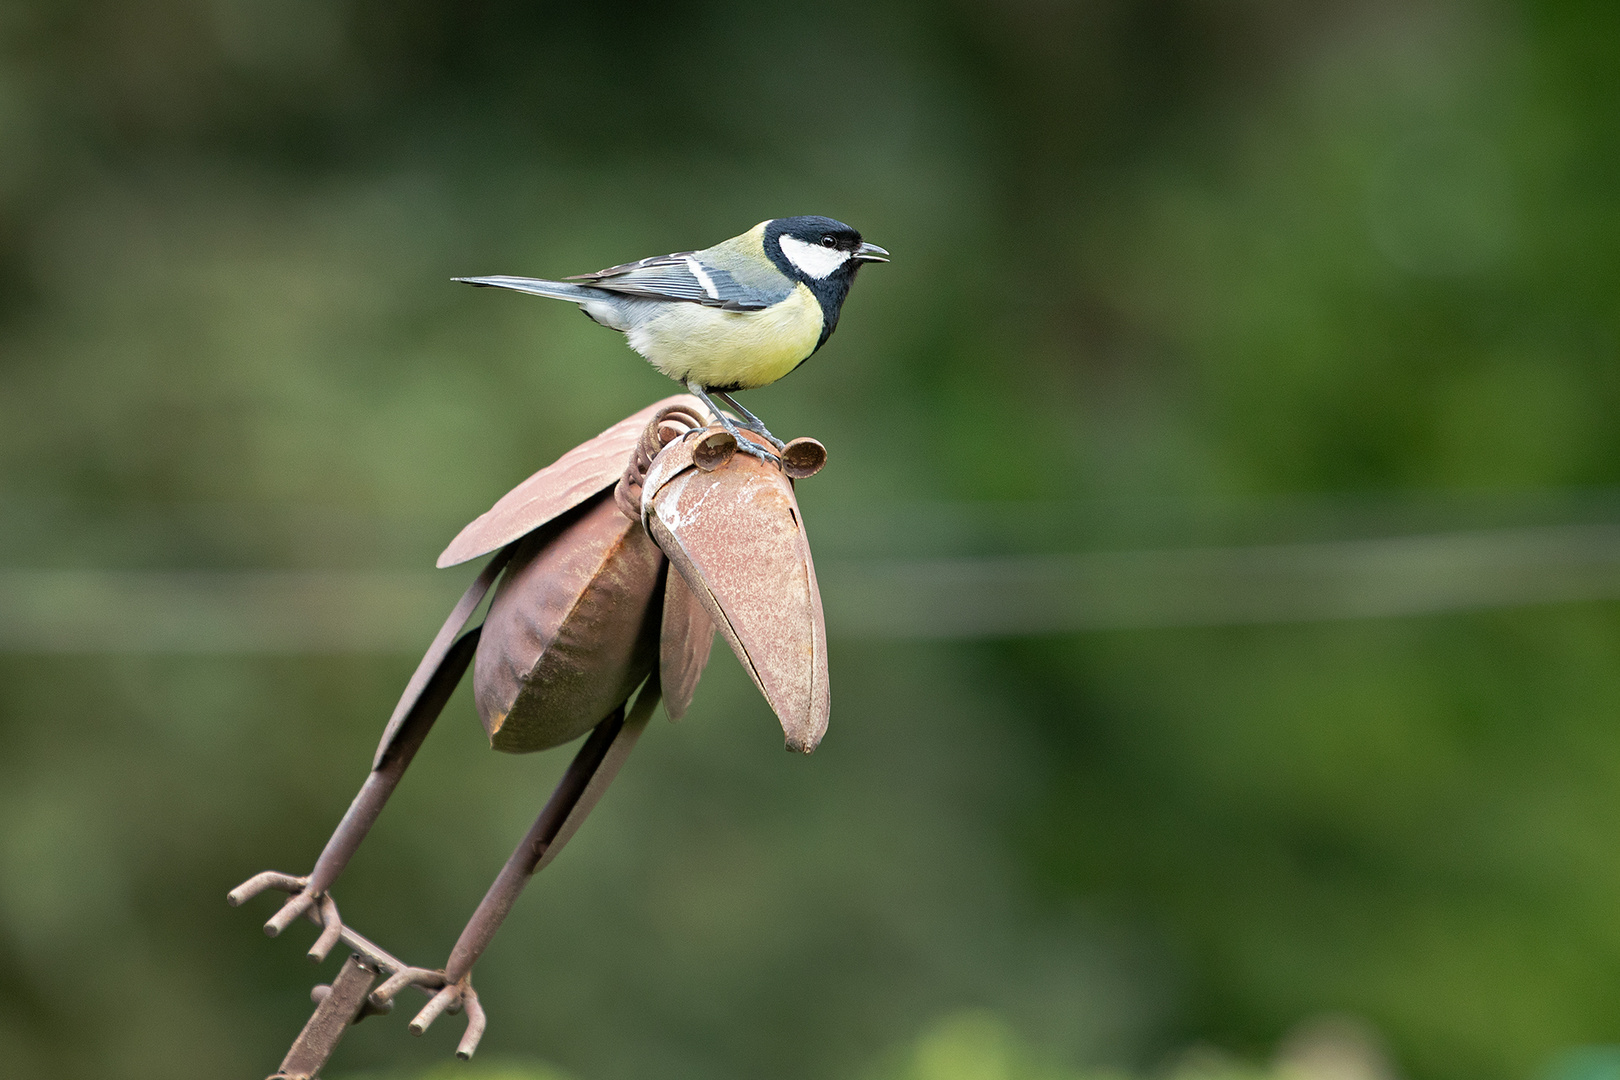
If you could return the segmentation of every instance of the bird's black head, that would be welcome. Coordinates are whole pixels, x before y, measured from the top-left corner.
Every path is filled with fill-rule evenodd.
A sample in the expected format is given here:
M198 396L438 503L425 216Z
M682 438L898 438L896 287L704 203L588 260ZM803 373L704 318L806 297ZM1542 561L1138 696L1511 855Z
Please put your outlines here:
M866 262L889 262L886 250L863 241L860 233L846 224L827 217L813 215L773 219L767 223L764 238L766 254L786 276L807 285L822 307L824 324L819 348L835 328L843 302L856 272Z

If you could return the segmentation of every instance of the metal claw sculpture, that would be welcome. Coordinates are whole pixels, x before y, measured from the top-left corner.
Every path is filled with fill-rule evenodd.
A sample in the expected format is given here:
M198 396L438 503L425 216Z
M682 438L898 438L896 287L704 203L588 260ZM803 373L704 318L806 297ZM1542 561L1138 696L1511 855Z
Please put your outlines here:
M316 1010L272 1080L309 1080L320 1070L350 1023L391 1009L398 992L413 985L430 997L409 1027L419 1035L441 1014L465 1011L469 1020L457 1056L471 1058L485 1027L485 1015L470 980L471 971L530 877L556 856L610 784L661 698L671 719L680 719L690 704L718 628L781 721L788 749L810 753L826 731L829 705L825 633L816 576L791 481L819 472L827 454L814 439L796 439L781 450L780 464L739 452L735 436L714 423L698 399L682 394L651 405L570 451L522 483L460 532L437 561L441 568L493 554L433 640L392 714L364 784L307 876L262 872L228 894L234 907L272 888L292 895L264 926L273 938L302 916L323 928L308 956L319 963L342 941L353 953L331 985L315 989ZM329 890L365 837L469 665L473 665L475 703L493 749L517 753L549 749L589 733L534 824L492 884L440 970L407 965L344 924ZM483 625L461 632L493 586L494 593Z

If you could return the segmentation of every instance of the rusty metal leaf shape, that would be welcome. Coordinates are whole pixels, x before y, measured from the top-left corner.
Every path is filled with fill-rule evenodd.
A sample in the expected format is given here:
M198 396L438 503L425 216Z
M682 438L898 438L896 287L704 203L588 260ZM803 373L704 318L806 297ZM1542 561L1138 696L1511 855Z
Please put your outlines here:
M548 749L580 736L621 705L659 662L664 558L638 522L626 519L612 498L603 493L590 503L552 521L519 544L493 598L474 661L474 696L480 715L494 749L518 753Z
M621 705L655 665L670 718L684 715L707 661L716 629L724 635L782 723L789 747L809 752L825 732L828 708L825 633L815 575L792 487L783 470L738 452L734 438L718 427L702 427L705 414L694 399L679 394L638 412L529 478L459 536L440 561L465 555L527 526L528 530L505 542L508 563L491 603L474 662L475 700L493 747L514 753L540 750L571 741ZM826 454L813 440L795 440L809 451L807 474L819 467ZM611 498L606 493L612 467L618 480Z
M666 711L671 720L679 720L689 707L712 648L715 626L707 611L679 572L672 570L666 573L660 641L660 678Z
M471 1057L487 1024L470 973L528 879L567 842L621 765L662 695L673 720L688 708L719 628L780 720L789 748L808 753L818 745L827 727L829 700L825 632L819 590L790 478L812 476L826 461L826 449L813 439L796 439L767 460L739 452L738 434L722 425L707 426L698 400L680 394L641 410L530 477L460 533L439 559L441 568L497 551L464 593L423 657L386 728L370 774L307 877L265 870L228 894L235 906L272 887L293 895L264 926L273 937L304 916L323 928L309 956L321 961L342 941L357 952L323 996L278 1076L317 1072L347 1028L369 1010L386 1011L404 988L413 984L431 996L410 1026L419 1035L444 1012L466 1011L469 1020L457 1056ZM552 796L475 911L442 969L409 966L346 927L329 890L367 834L471 660L478 711L495 750L543 751L589 732ZM462 631L493 584L495 590L483 625ZM766 439L745 435L767 452ZM634 709L625 705L640 685Z
M689 395L675 395L648 406L571 450L518 485L481 516L463 528L436 561L439 568L449 567L494 551L522 537L618 481L624 472L626 459L635 450L651 418L662 409L678 405L702 412L702 404Z
M703 433L691 433L667 445L645 474L641 509L646 528L735 653L778 717L789 749L808 753L818 745L826 729L830 707L824 617L808 544L790 480L776 467L739 452L707 471L694 458L694 450L702 445Z

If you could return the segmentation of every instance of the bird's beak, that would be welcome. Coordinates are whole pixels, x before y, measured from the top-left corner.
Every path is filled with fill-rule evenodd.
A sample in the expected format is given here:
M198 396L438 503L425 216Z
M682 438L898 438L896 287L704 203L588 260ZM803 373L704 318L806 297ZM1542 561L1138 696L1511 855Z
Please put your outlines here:
M885 263L890 261L888 251L881 247L870 243L862 243L859 249L854 253L855 261L864 262Z

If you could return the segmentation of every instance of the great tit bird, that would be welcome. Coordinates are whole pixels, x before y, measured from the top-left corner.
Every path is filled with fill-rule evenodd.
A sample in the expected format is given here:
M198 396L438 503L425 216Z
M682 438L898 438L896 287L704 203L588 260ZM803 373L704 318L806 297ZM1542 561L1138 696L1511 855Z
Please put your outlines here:
M865 262L889 262L885 249L863 241L856 229L833 219L816 215L766 220L745 233L703 250L656 256L559 281L505 276L455 278L472 285L498 287L574 302L596 323L624 332L631 347L662 372L700 398L728 431L739 436L732 422L713 403L711 392L743 416L745 426L783 448L756 417L730 397L731 392L766 386L786 376L824 344L836 328L843 303L857 271ZM767 456L756 444L738 437L739 449Z

